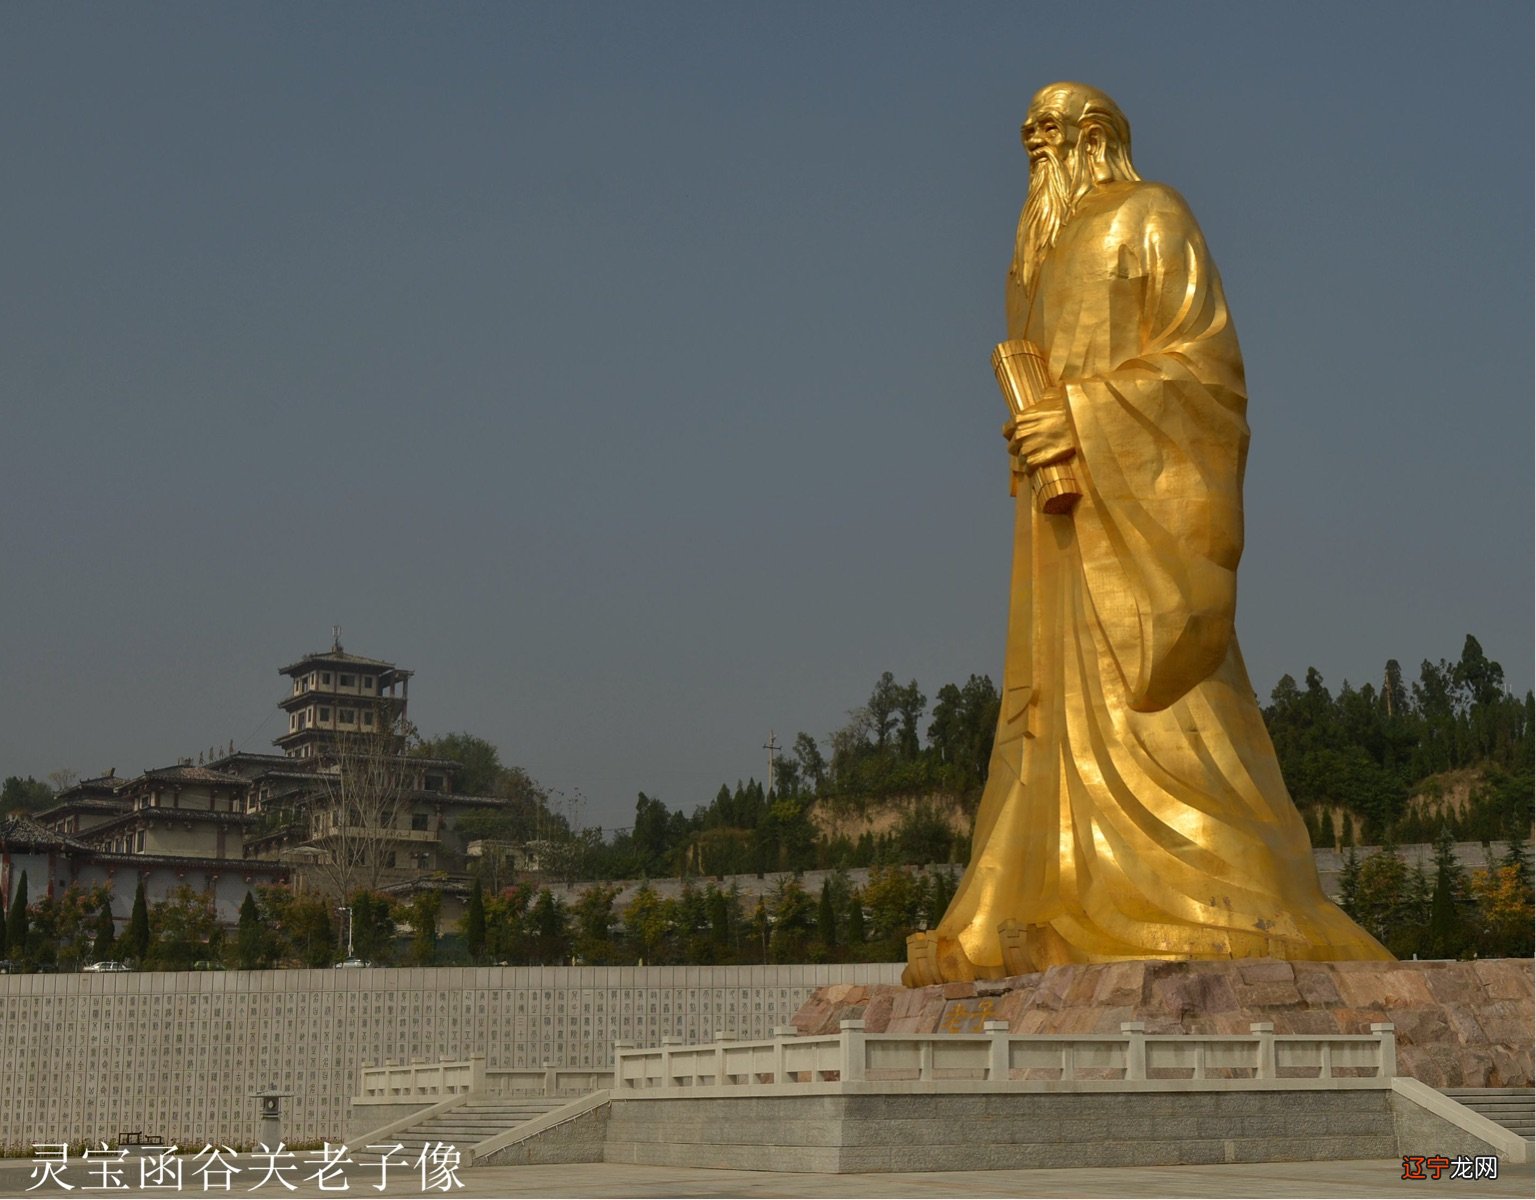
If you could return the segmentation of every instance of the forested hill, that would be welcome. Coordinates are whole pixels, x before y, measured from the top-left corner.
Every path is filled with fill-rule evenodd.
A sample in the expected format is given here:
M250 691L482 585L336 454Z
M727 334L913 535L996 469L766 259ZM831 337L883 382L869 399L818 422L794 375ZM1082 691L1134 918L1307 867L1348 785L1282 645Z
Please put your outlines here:
M821 740L803 731L776 762L772 791L756 780L721 786L713 800L692 810L640 793L632 827L600 837L590 830L565 868L587 878L725 874L900 863L964 862L969 850L969 822L981 792L999 707L997 687L984 675L939 688L931 708L917 680L900 683L887 671L842 727ZM1335 695L1315 668L1279 680L1263 710L1288 786L1318 847L1432 842L1445 830L1459 842L1528 839L1532 823L1535 699L1508 691L1502 670L1468 634L1458 661L1424 661L1411 681L1396 660L1385 663L1380 684L1343 682Z

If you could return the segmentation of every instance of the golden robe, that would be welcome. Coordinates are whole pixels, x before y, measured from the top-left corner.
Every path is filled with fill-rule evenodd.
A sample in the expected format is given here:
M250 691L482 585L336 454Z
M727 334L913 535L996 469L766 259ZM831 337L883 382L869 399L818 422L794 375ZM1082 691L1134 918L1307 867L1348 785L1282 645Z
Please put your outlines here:
M937 930L914 938L910 984L945 979L1000 976L1070 962L1152 958L1272 957L1329 960L1392 957L1322 894L1307 831L1288 794L1234 635L1236 571L1243 544L1241 487L1249 438L1242 360L1219 279L1198 227L1182 199L1167 186L1137 181L1104 184L1084 197L1041 266L1032 296L1010 279L1007 336L1034 341L1065 391L1078 454L1067 463L1083 493L1070 515L1039 514L1026 481L1019 477L1010 617L1001 713L967 873Z

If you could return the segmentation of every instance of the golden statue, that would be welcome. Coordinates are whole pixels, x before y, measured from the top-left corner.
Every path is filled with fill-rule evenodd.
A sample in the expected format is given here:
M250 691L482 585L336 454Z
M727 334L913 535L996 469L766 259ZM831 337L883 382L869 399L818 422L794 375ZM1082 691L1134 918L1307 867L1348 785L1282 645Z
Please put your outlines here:
M1007 340L993 365L1016 414L1007 424L1017 500L1010 616L1001 712L968 869L938 927L908 938L907 985L1001 977L1073 962L1181 958L1391 959L1391 955L1323 895L1306 829L1287 792L1234 635L1236 571L1243 544L1241 488L1249 437L1242 358L1218 276L1197 223L1176 191L1141 179L1131 163L1129 123L1109 96L1081 84L1060 82L1036 93L1021 132L1032 174L1007 284Z

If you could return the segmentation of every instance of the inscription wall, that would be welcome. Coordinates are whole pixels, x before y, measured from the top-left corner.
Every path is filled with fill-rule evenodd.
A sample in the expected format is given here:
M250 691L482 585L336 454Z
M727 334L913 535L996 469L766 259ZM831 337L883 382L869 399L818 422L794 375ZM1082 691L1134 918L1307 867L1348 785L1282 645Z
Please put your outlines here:
M363 1062L453 1059L483 1052L488 1067L607 1066L617 1039L657 1045L665 1035L707 1041L719 1030L757 1038L788 1021L813 990L832 983L897 983L897 964L713 967L461 968L0 976L0 1145L25 1147L40 1142L113 1139L119 1130L142 1130L181 1144L255 1140L254 1092L272 1084L289 1093L285 1140L340 1139Z

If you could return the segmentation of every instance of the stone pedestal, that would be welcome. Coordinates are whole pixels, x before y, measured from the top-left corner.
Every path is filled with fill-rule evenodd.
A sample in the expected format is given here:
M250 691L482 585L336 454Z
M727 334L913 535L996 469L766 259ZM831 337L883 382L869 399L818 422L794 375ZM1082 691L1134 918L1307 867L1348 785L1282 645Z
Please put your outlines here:
M802 1034L836 1033L839 1020L863 1018L868 1032L981 1032L985 1020L1005 1020L1013 1033L1119 1033L1122 1021L1144 1021L1147 1033L1247 1033L1251 1022L1272 1021L1276 1034L1367 1033L1372 1022L1391 1022L1396 1028L1399 1072L1434 1087L1530 1087L1533 1082L1533 999L1536 989L1532 960L1316 963L1246 958L1227 961L1145 961L1074 965L1005 979L911 989L885 985L832 985L818 989L796 1014L794 1024Z

